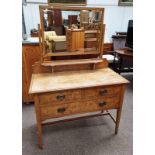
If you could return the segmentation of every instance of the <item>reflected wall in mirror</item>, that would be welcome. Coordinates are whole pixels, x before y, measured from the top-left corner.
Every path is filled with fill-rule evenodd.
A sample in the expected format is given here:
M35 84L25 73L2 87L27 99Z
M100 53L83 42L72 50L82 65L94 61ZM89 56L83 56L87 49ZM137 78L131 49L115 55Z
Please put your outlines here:
M76 55L92 54L96 54L100 55L101 51L101 46L102 44L104 31L103 20L104 9L102 8L98 8L76 7L72 7L44 6L40 6L41 31L40 36L42 41L43 51L43 56Z

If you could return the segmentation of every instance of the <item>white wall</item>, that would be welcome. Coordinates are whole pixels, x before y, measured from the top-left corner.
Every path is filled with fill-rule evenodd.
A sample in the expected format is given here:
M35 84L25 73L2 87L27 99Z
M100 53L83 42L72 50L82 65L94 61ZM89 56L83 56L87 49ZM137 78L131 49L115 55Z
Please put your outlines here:
M111 36L117 31L126 31L127 29L128 20L131 19L133 19L133 7L129 6L129 7L122 6L118 6L118 0L87 0L87 4L90 6L98 7L102 7L105 8L104 23L106 24L105 37L105 42L107 42L111 41ZM33 28L37 28L38 23L40 23L39 10L39 5L37 4L28 4L22 8L24 8L25 21L27 34L30 34L30 30ZM45 3L45 0L41 0L44 1Z

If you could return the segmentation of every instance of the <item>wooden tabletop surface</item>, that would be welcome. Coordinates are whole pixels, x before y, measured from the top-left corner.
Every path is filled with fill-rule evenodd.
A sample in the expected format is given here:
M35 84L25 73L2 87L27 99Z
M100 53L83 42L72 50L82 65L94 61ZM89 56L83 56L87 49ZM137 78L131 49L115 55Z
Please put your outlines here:
M125 84L129 82L129 81L124 78L110 69L108 68L103 68L105 69L92 70L76 71L72 71L55 73L51 73L35 74L32 75L30 87L29 92L31 94L47 92L55 91L64 90L74 89L91 87L95 86L99 86L119 84Z
M133 57L133 51L126 49L119 49L121 50L116 50L116 53L122 55Z

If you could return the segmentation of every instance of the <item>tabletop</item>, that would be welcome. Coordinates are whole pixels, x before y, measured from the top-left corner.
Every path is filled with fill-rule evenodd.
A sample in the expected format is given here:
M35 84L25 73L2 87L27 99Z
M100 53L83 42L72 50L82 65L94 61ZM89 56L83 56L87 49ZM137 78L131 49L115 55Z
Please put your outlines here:
M125 49L121 49L119 50L115 50L117 54L123 55L126 56L133 57L133 51L131 50Z
M90 70L76 71L60 72L54 73L50 73L32 74L32 75L29 92L31 94L39 93L56 91L65 90L76 89L83 88L87 88L91 87L108 85L121 84L125 84L129 82L129 81L125 79L125 78L113 71L109 68L103 68L105 69Z

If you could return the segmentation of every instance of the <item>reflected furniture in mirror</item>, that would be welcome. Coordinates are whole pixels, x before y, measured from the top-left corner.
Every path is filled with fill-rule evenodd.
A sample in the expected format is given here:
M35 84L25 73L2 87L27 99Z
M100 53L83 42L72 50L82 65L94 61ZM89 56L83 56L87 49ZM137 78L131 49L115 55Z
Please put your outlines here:
M84 29L68 29L66 30L66 34L67 40L66 38L67 44L67 50L70 51L75 51L82 50L80 51L84 50Z

